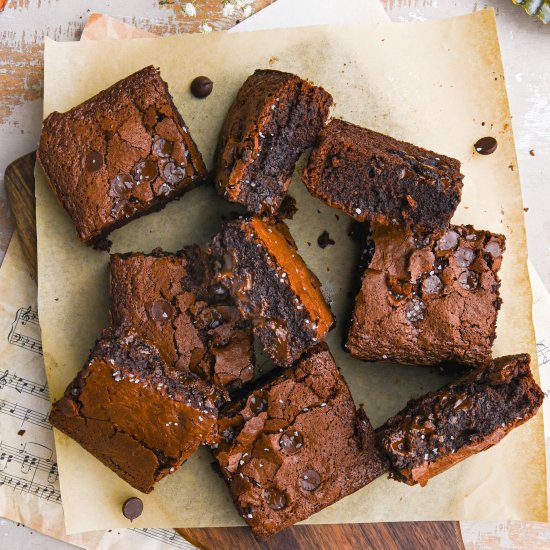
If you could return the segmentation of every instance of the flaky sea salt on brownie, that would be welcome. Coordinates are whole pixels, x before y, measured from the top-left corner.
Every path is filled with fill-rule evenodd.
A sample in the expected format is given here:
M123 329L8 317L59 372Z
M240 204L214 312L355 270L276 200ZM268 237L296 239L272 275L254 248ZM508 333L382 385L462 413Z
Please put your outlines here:
M273 213L278 209L287 192L296 162L305 149L312 146L319 132L327 120L333 99L328 92L292 74L273 70L256 70L244 83L228 113L220 134L216 158L216 171L215 180L218 191L230 201L243 204L249 212L259 214L264 212Z
M206 171L202 158L171 98L166 83L161 79L158 69L149 66L127 77L78 106L65 113L53 112L45 119L38 151L38 157L50 186L74 223L80 241L97 246L106 246L106 236L114 229L137 217L162 208L169 202L205 179Z
M429 479L468 457L491 447L503 439L509 432L535 415L542 404L544 395L533 378L529 365L530 357L526 354L502 357L469 373L465 376L435 392L429 393L415 400L410 401L404 409L375 431L379 445L390 461L391 467L391 476L410 485L418 484L425 485Z
M340 120L333 120L323 130L303 175L303 180L309 191L329 205L342 210L359 221L369 220L384 223L396 223L418 232L442 229L447 226L460 201L463 176L460 172L460 161Z
M252 380L254 373L253 337L251 323L243 318L238 309L232 302L226 288L212 286L209 273L208 258L198 246L189 246L173 255L158 249L149 254L137 253L111 255L110 272L111 315L113 323L133 326L137 331L156 345L171 367L177 371L191 372L233 390Z
M202 444L215 440L218 408L224 401L216 387L189 373L176 376L168 369L157 348L140 338L134 331L117 328L104 331L84 368L68 387L63 397L53 405L50 417L52 425L72 438L132 486L145 493L152 491L156 483L168 474L174 471Z
M315 513L363 487L387 471L387 465L377 452L374 440L374 432L364 412L357 413L351 394L326 345L319 344L290 369L258 388L240 401L233 402L220 416L221 440L214 452L222 473L229 486L235 505L257 538L265 538Z
M438 238L418 239L398 227L373 224L374 256L363 276L361 289L356 299L346 347L355 357L370 361L386 360L402 364L431 365L452 361L469 366L484 364L492 358L492 345L496 335L497 314L501 304L499 293L500 283L498 275L505 247L505 236L467 226L451 226Z
M334 318L320 290L320 283L299 255L291 238L287 226L282 223L276 225L255 217L249 219L240 219L227 223L212 241L210 246L212 255L215 259L214 267L218 281L229 289L244 317L252 321L254 333L259 337L265 351L277 365L289 366L306 351L324 338L333 325Z

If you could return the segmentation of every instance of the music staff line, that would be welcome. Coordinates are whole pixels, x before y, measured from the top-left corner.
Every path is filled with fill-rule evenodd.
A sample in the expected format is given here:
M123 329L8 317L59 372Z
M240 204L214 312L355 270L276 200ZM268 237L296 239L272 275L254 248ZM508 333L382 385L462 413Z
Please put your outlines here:
M22 427L26 422L46 429L51 430L52 428L48 420L48 413L41 413L32 409L24 407L9 401L0 399L0 413L8 415L20 420Z
M53 501L57 503L61 503L61 496L59 491L52 486L43 485L14 475L6 474L0 471L0 486L6 486L10 487L16 491L19 490L19 491L29 493L44 499Z
M50 400L49 391L46 383L40 384L28 379L21 377L9 372L9 370L5 370L0 376L0 388L9 387L21 394L24 393L42 398L49 402Z
M137 528L132 530L150 538L154 539L179 549L188 550L192 547L185 539L176 533L176 531L170 529L152 528Z
M47 474L53 484L58 478L58 470L57 463L53 460L40 457L30 452L25 448L20 448L12 447L0 441L0 471L6 469L10 463L12 463L20 465L22 473L28 473L32 470L41 471ZM53 452L50 449L50 452L53 456Z
M537 343L537 351L539 366L545 365L546 363L550 362L550 348L544 340Z
M32 309L32 305L25 308L18 308L8 336L8 342L11 344L35 353L42 355L43 352L40 337L40 330L39 326L38 313Z

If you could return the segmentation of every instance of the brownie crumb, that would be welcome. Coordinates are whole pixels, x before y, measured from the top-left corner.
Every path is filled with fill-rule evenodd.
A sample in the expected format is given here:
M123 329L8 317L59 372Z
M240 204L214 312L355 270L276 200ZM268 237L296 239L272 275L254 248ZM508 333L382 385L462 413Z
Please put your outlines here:
M335 245L335 240L331 239L329 234L328 231L324 230L319 236L317 240L318 245L321 249L325 249L328 246Z
M18 431L17 434L17 435L22 436L26 433L26 430L22 429Z
M296 204L296 200L291 195L287 195L283 200L279 209L276 216L280 219L285 219L292 220L297 212L298 210Z

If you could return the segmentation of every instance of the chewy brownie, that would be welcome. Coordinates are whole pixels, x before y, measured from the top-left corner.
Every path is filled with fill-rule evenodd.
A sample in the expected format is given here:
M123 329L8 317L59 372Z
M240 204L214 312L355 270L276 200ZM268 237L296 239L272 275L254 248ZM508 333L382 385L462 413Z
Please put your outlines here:
M470 456L496 444L513 429L527 421L536 414L542 403L544 395L533 378L529 367L530 357L526 354L498 358L489 364L470 372L460 379L447 385L438 391L429 393L415 400L410 401L404 409L375 431L379 445L389 459L391 466L391 476L410 485L419 483L423 486L431 478Z
M242 204L251 212L257 214L265 212L273 214L279 207L288 189L296 162L305 149L312 146L319 132L327 120L333 99L328 92L292 74L271 70L257 70L244 83L228 113L220 134L217 151L215 180L218 191L230 201Z
M231 303L228 293L223 287L211 287L207 258L198 246L189 246L175 254L168 254L157 248L151 254L133 253L112 255L110 265L111 318L114 324L125 324L133 327L158 347L170 367L180 371L190 371L206 379L234 390L253 378L254 368L253 334L250 322L243 319L237 307Z
M499 295L500 282L497 274L500 267L505 246L505 236L475 229L471 226L452 226L438 238L415 238L398 227L372 224L374 256L363 276L361 289L356 299L346 347L354 356L368 361L387 360L402 364L431 365L452 361L468 366L482 365L492 358L491 350L496 334L496 321L501 302Z
M340 209L359 221L369 220L384 223L398 223L417 232L442 229L447 226L461 198L462 178L459 161L395 139L341 120L333 120L322 131L318 142L311 155L308 165L303 174L303 181L310 192L331 206Z
M319 344L292 367L240 400L232 403L220 414L219 427L221 439L214 453L230 489L235 505L257 538L265 538L313 514L361 488L387 471L387 465L377 452L372 426L362 410L357 413L349 390L325 344Z
M227 223L213 240L210 247L214 259L214 269L218 281L229 289L244 317L252 321L254 333L259 337L265 351L277 365L289 366L317 342L322 340L333 325L334 318L320 290L320 283L298 254L286 225L281 222L277 225L253 217Z
M100 247L108 245L106 238L111 231L137 217L162 208L167 202L181 195L206 177L206 169L201 156L172 100L165 82L161 79L158 69L149 66L119 82L66 113L53 112L45 119L38 152L38 157L51 188L75 224L79 240Z
M72 438L132 486L145 493L152 492L155 483L178 468L202 443L211 442L216 436L218 408L224 401L215 387L190 373L175 375L169 371L157 348L141 338L131 329L111 328L103 332L84 368L66 390L63 398L54 403L50 416L52 425Z

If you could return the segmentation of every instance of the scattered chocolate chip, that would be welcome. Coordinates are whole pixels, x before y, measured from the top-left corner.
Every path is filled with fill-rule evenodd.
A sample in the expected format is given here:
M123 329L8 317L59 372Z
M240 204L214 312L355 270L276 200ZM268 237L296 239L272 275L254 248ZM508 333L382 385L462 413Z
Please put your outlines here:
M535 156L535 152L532 148L529 152L530 155L534 157Z
M470 266L473 261L475 257L475 253L474 249L461 247L456 250L454 254L456 260L459 267L466 267Z
M455 231L449 230L437 241L437 248L442 251L451 250L457 247L458 241L458 235Z
M250 409L252 413L256 415L264 411L267 407L267 402L264 396L260 393L261 394L254 394L250 399Z
M496 241L489 241L484 248L485 252L489 253L493 258L497 258L501 256L502 254L502 250L500 244Z
M427 307L425 303L421 300L414 298L406 304L405 309L405 315L408 321L412 323L423 320Z
M22 436L26 433L26 430L22 429L20 429L17 433L17 435Z
M474 290L478 287L479 281L479 275L473 271L468 270L462 272L458 278L459 284L466 290Z
M334 240L330 238L328 231L324 230L319 236L317 240L318 246L323 249L324 249L328 246L336 244Z
M166 321L172 318L174 314L174 309L172 305L168 302L161 299L153 302L150 306L149 310L149 314L152 319L156 321Z
M280 447L283 452L290 455L298 452L302 448L304 441L303 435L297 430L289 429L280 436L279 443Z
M476 152L482 155L489 155L495 152L498 145L497 140L493 137L488 136L483 138L479 139L474 145Z
M157 162L153 160L141 160L135 165L134 170L134 175L135 179L138 183L151 181L155 179L158 175L158 171Z
M433 275L426 278L423 283L423 290L428 294L437 294L441 292L443 288L443 284L440 278L437 275Z
M199 76L194 79L191 84L190 88L193 95L198 98L201 99L205 98L210 95L213 89L213 83L208 77L204 76Z
M153 150L156 155L162 158L167 158L171 156L173 149L174 144L171 142L157 135L153 143Z
M274 510L278 511L282 509L286 506L287 502L286 496L283 492L275 488L271 488L264 491L263 495L269 507Z
M134 181L131 175L127 174L119 174L111 180L110 185L109 195L115 198L128 198L134 186Z
M185 178L185 171L184 167L177 165L175 162L171 161L164 166L163 171L163 176L166 181L172 184L176 184Z
M131 497L125 501L122 507L122 512L125 517L131 521L138 518L142 514L143 510L143 503L141 499L137 497Z
M299 482L302 489L309 492L313 491L317 489L321 483L321 478L318 472L312 469L305 470L300 476Z
M102 155L98 152L94 150L90 150L87 155L85 159L85 169L89 172L95 172L101 169L103 165L103 159Z

